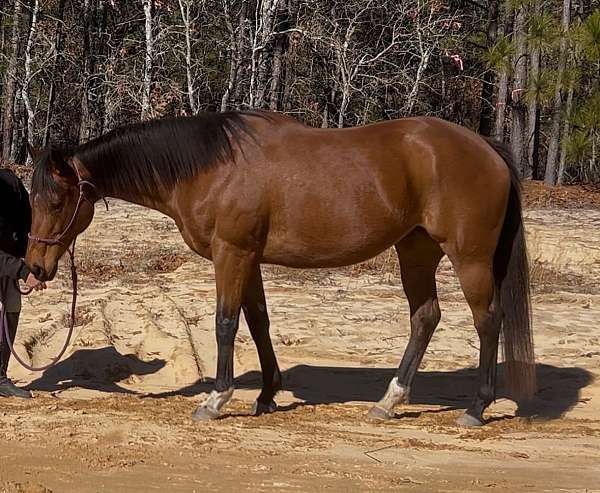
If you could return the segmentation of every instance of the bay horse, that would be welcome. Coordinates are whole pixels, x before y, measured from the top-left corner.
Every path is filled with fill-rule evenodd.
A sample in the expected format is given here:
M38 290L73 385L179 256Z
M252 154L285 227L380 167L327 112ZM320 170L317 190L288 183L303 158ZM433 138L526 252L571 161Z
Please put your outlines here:
M124 126L68 151L50 147L37 155L32 184L33 221L26 261L39 281L53 280L59 260L71 242L89 226L94 214L94 203L107 195L154 209L172 217L188 247L214 264L217 295L216 319L217 371L214 389L192 414L195 420L216 419L234 392L234 342L242 309L257 348L262 374L262 390L251 412L256 415L275 411L274 395L282 388L281 376L269 333L269 321L260 267L263 263L299 268L332 268L366 261L394 245L400 263L402 283L410 306L411 336L398 369L382 399L369 410L370 418L391 419L394 406L408 400L411 384L440 317L435 278L436 269L444 254L450 258L469 306L480 342L479 373L476 396L458 423L467 427L484 424L483 412L495 398L499 337L502 332L506 365L505 384L516 398L532 397L536 384L530 313L528 269L518 176L507 149L461 126L432 117L408 118L345 129L315 129L282 114L263 112L228 112L153 121Z

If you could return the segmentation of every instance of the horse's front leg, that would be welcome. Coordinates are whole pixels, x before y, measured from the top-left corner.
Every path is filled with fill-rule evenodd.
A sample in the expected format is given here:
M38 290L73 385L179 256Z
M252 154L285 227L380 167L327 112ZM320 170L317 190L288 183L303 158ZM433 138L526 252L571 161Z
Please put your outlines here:
M275 395L282 387L281 375L269 333L269 320L260 268L257 264L248 283L243 308L246 320L257 349L261 367L263 382L262 390L257 400L252 407L252 415L259 415L276 411L277 405L273 399Z
M196 410L193 414L193 420L209 420L217 418L221 410L231 398L234 390L233 383L234 373L233 364L235 338L238 328L240 312L250 277L256 266L256 255L252 252L244 251L226 242L216 242L213 246L213 258L215 271L217 294L216 327L216 334L218 354L217 359L217 371L215 387L208 397Z

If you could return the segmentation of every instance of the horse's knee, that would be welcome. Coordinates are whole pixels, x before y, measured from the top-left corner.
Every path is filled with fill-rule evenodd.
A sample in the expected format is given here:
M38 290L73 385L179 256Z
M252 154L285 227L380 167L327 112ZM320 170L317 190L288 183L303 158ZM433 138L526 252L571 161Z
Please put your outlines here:
M411 318L411 325L416 337L424 337L428 338L429 334L435 329L441 318L441 312L437 298L434 298L421 305L416 311Z

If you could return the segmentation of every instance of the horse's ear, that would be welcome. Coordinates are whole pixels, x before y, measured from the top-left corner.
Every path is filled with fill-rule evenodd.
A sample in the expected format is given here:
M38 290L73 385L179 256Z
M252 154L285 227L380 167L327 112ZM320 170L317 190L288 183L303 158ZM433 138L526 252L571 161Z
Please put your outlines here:
M37 159L40 155L41 153L42 152L36 149L28 142L27 144L27 148L28 154L31 159L32 162L35 163Z
M49 158L50 170L55 177L70 181L77 181L76 173L69 163L68 158L60 149L55 148L51 148L49 152Z

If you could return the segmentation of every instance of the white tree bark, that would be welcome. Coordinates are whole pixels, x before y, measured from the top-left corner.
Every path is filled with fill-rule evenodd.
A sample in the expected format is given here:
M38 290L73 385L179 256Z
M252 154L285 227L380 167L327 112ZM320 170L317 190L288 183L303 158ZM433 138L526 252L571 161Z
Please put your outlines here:
M433 46L425 46L423 38L423 27L421 21L420 10L416 17L416 31L418 43L418 48L420 55L419 63L412 88L408 96L407 115L411 115L418 96L419 87L421 83L424 73L428 66L431 54L434 48ZM433 8L430 8L430 12L429 17L424 27L428 29L431 23L433 12ZM419 11L422 7L419 1Z
M198 104L197 106L192 69L192 52L191 31L192 23L190 15L191 0L178 0L181 15L184 29L186 45L185 55L186 65L186 73L187 91L189 104L192 114L197 114L198 110Z
M142 0L145 18L145 31L146 47L145 62L143 86L141 120L148 120L152 115L151 100L152 78L152 73L154 54L154 44L153 27L152 8L153 0Z
M421 46L420 50L421 54L421 58L417 70L415 77L414 83L410 93L409 92L408 101L407 115L411 115L412 112L417 99L419 87L421 82L424 71L427 69L431 52L429 51L424 51ZM422 45L421 40L418 44Z
M249 94L249 105L253 108L257 107L259 108L264 105L267 85L268 48L273 38L274 32L274 27L279 0L262 0L257 2L255 12L255 29L252 36L251 76Z
M492 134L494 138L500 141L504 141L506 107L507 103L509 77L507 68L503 67L501 70L498 80L498 91L496 100L495 117L494 129ZM505 3L505 21L503 31L503 35L505 38L509 36L512 29L514 12L513 9L513 5L511 0L507 0Z
M27 114L27 140L29 145L33 148L35 144L34 134L35 130L35 113L31 103L29 89L32 78L32 48L35 41L37 26L37 22L39 10L39 0L34 0L32 8L31 19L31 24L29 32L24 57L25 58L24 65L25 76L22 91L22 96ZM32 157L28 156L28 160Z

